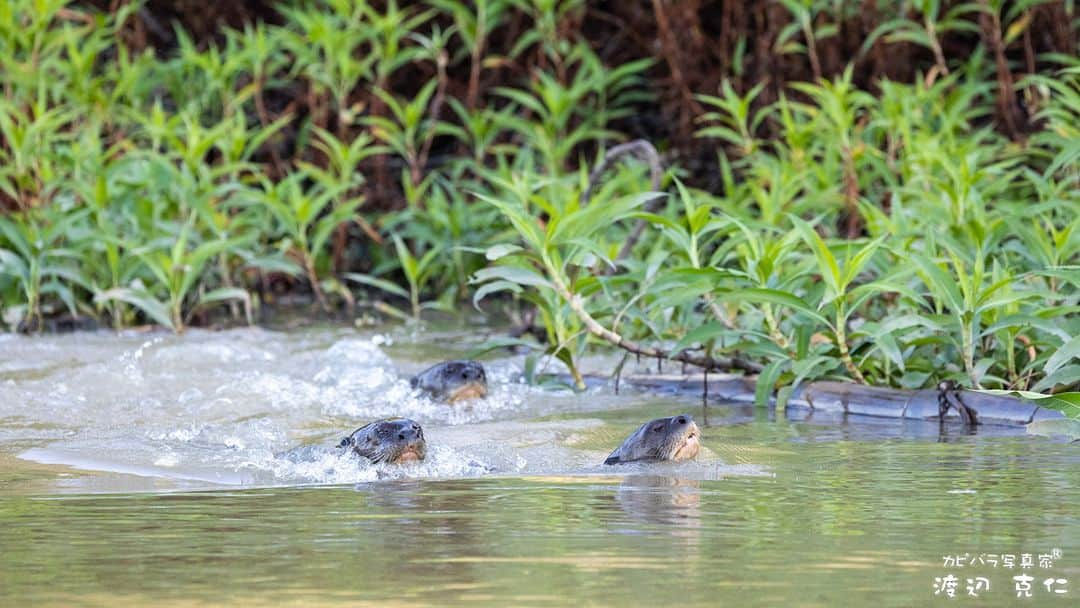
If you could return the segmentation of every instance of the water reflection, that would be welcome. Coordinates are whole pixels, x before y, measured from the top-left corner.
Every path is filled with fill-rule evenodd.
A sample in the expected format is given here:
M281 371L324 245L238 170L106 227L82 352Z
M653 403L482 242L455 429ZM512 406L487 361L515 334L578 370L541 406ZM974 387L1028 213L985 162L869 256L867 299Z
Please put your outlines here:
M688 528L699 528L701 524L701 494L700 481L661 475L630 475L620 484L615 493L615 500L620 509L634 520L658 524L668 524Z
M504 605L576 603L587 600L606 605L664 604L757 606L862 604L909 605L924 597L945 553L1063 550L1065 556L1080 555L1080 471L1074 446L1023 439L970 438L951 445L927 441L814 441L815 427L792 428L765 422L709 430L706 442L766 447L747 453L775 473L771 476L726 475L715 460L676 466L570 476L500 477L440 482L400 479L343 486L224 492L56 497L0 497L0 605L88 604L104 605L270 603L271 598L305 604L375 602L383 604ZM984 605L1007 605L1010 595Z
M515 398L449 411L399 392L409 364L386 344L345 331L292 336L257 331L171 336L80 336L72 343L20 340L0 371L0 452L0 605L463 605L611 605L748 606L921 605L928 600L944 553L1063 550L1062 572L1073 580L1080 555L1080 451L1077 446L1011 435L1000 427L982 427L976 436L937 422L860 418L832 419L822 411L798 420L747 407L691 409L702 428L703 451L697 462L607 467L598 464L640 421L688 410L678 398L535 392L508 380L514 362L504 362L501 389ZM301 445L333 446L342 434L400 404L425 412L431 452L425 462L385 470L335 458L327 447L295 462L277 455ZM216 481L291 486L227 491L201 481L227 474L237 477ZM81 462L109 472L90 473L17 459L28 453L45 462ZM1010 605L1016 598L1004 592L979 605Z

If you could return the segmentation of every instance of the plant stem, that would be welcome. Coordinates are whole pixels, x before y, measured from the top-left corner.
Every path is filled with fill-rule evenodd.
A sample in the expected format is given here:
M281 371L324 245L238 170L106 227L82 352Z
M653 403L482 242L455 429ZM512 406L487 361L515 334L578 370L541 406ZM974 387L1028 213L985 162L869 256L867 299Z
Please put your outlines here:
M686 363L710 370L726 370L739 369L753 373L759 373L764 367L756 363L738 358L717 358L710 356L696 356L684 351L674 354L662 349L640 345L603 326L588 313L580 296L571 292L560 277L549 268L549 274L556 291L564 301L566 301L591 334L631 353L648 357L667 359Z
M173 325L173 329L176 334L180 334L184 332L185 326L184 320L182 312L181 300L177 298L173 298L171 305L171 313Z
M1005 346L1007 361L1007 372L1011 387L1016 387L1019 380L1016 370L1015 343L1017 336L1010 336L1010 341Z
M804 36L806 37L808 55L814 76L815 82L820 81L823 75L822 70L816 48L816 41L814 36L811 22L808 19L803 25Z
M984 41L994 56L997 73L998 90L997 95L998 109L1006 131L1011 139L1016 140L1020 134L1020 124L1023 114L1016 102L1013 77L1006 58L1004 44L1001 33L1001 24L998 12L990 6L987 0L979 0L983 15L980 16L982 36Z
M711 293L706 293L703 298L715 318L722 323L729 329L735 329L736 325L732 317L725 312L716 302Z
M787 338L780 330L770 305L764 305L763 308L766 325L771 339L777 346L786 351L794 358L798 358L794 350L791 349L790 342Z
M971 321L962 320L963 361L968 376L973 388L977 389L981 389L982 387L975 372L974 357L974 333Z
M313 258L311 254L304 252L303 259L305 271L317 300L324 312L330 312L329 306L321 287L315 270Z
M427 130L415 163L411 163L411 179L414 187L419 185L422 179L422 171L426 167L433 141L436 134L435 126L438 122L445 96L446 87L448 82L446 67L448 63L448 57L445 50L440 50L437 55L436 60L438 82L435 95L430 105L430 113L431 127ZM420 206L423 207L423 201Z
M837 345L843 364L853 379L860 384L867 384L866 380L851 358L846 339L846 334L844 309L843 305L839 305L836 312L835 333Z
M947 76L949 73L942 49L938 40L936 31L933 20L928 15L924 17L925 28L930 45L935 58L935 63L942 76Z

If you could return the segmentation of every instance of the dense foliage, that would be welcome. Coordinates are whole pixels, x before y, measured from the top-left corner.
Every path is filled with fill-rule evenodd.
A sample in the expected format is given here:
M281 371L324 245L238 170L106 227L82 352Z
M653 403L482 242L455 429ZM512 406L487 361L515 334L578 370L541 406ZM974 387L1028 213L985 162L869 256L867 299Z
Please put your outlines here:
M591 185L588 173L634 117L667 98L654 74L659 64L681 73L669 56L608 63L579 28L586 6L576 0L439 0L407 5L341 0L278 3L270 21L256 20L196 40L178 25L171 33L138 2L104 12L65 0L12 0L0 8L0 245L0 307L9 326L34 331L56 315L96 318L117 328L149 321L178 330L216 310L247 319L276 292L308 291L325 310L366 306L403 318L497 301L528 325L539 322L540 350L559 358L576 377L576 362L590 345L607 342L639 355L672 359L705 368L760 370L760 393L821 377L917 388L951 377L975 387L1062 393L1080 384L1080 266L1080 66L1074 42L1080 21L1071 2L904 3L884 9L848 67L833 75L817 50L845 24L847 2L769 2L789 20L767 52L803 58L812 73L803 82L749 82L737 59L717 88L685 96L695 144L711 149L715 165L682 170L676 146L665 155L672 162L658 193L652 193L646 165L618 164ZM1031 26L1046 6L1065 15L1071 50L1041 53L1014 70L1009 53L1033 50ZM904 81L857 76L855 65L892 48L925 50L925 68ZM623 256L618 254L639 222L646 222L642 239ZM147 42L147 30L171 42L159 50ZM968 41L967 53L949 55L958 41Z

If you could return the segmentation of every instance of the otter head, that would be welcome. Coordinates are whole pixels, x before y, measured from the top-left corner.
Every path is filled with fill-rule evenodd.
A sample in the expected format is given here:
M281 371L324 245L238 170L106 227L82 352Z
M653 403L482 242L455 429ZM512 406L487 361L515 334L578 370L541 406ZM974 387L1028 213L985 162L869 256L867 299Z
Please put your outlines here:
M437 364L421 372L410 380L410 385L430 394L436 398L452 403L468 399L481 398L485 397L487 393L487 385L485 369L479 362L468 360L455 360Z
M609 465L637 461L678 461L692 459L697 456L700 446L700 430L690 415L683 414L671 417L656 419L645 423L626 439L621 446L611 453L604 463Z
M338 447L348 449L374 463L398 464L425 460L426 444L421 426L413 420L400 418L375 421L363 426L341 441Z

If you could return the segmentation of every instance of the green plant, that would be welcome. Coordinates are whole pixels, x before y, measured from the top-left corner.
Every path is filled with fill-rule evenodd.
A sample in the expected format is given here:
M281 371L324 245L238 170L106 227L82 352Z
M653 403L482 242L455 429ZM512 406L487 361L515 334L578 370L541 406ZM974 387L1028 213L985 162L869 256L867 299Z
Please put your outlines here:
M11 218L0 216L0 275L13 278L15 288L22 293L22 303L16 310L22 309L22 322L32 331L41 328L43 319L42 299L50 295L62 301L73 315L77 314L75 288L89 289L76 268L77 252L66 246L71 228L85 218L87 211L65 211L53 206L41 211L29 211Z
M362 198L343 195L347 189L347 184L326 185L316 182L310 186L306 183L311 179L309 173L301 169L275 183L264 177L259 178L260 188L249 193L243 204L265 205L275 217L281 235L280 248L284 251L293 252L297 258L319 303L325 310L329 310L329 304L325 296L319 271L320 261L325 258L325 246L332 233L339 225L352 220L356 210L363 202Z
M423 155L424 144L432 136L433 122L428 114L429 103L439 83L434 80L425 85L409 102L400 101L385 91L376 88L375 93L383 102L390 111L393 119L377 116L371 116L365 119L365 123L370 126L375 137L384 143L398 155L406 161L412 186L418 186L421 182L425 159Z
M743 156L751 155L756 151L758 144L755 134L767 116L767 110L751 111L752 105L765 86L761 83L752 88L743 97L737 94L728 80L724 80L721 85L722 96L698 95L699 100L720 110L719 112L707 112L698 118L699 122L707 122L719 123L712 126L705 127L697 131L696 135L700 137L714 137L738 147Z
M818 23L821 15L829 15L837 18L842 16L831 13L843 11L844 3L831 0L778 0L793 17L793 21L780 31L773 46L778 53L792 53L805 52L809 59L815 80L821 80L823 73L817 49L818 42L837 35L839 18L830 23ZM795 34L801 34L805 42L801 43L795 40Z
M189 219L173 234L155 239L134 250L150 277L148 285L137 279L130 287L116 287L98 293L94 298L100 302L119 300L138 308L151 319L177 332L183 332L195 307L232 299L248 300L247 291L233 288L221 288L192 295L193 291L203 278L203 269L221 252L236 245L240 240L210 240L197 243L194 225L196 216L193 212Z
M485 60L485 49L489 35L504 22L510 9L513 4L513 0L478 0L474 2L464 2L457 0L429 0L430 4L453 18L454 24L454 31L464 44L463 52L468 54L470 61L468 87L463 108L466 112L474 110L479 102L481 73ZM497 58L486 58L490 61Z
M882 36L887 43L908 42L925 47L932 51L935 61L935 67L941 75L948 75L949 71L940 42L940 37L955 32L973 32L978 30L978 26L967 18L980 9L975 4L966 2L944 7L940 0L917 0L904 3L898 12L901 16L885 21L872 31L863 44L863 52L870 48ZM917 18L910 18L905 15L913 11Z
M353 122L358 112L348 102L351 91L359 81L370 82L374 75L373 65L379 58L373 53L363 52L376 33L364 15L365 3L348 0L334 0L326 2L328 11L310 10L301 5L282 7L282 13L287 19L290 34L283 38L282 43L295 59L290 75L303 75L316 91L328 93L331 108L313 107L318 125L326 128L329 110L334 111L339 135Z
M524 111L533 115L527 119L517 115L499 115L505 122L506 128L513 130L541 155L548 174L556 175L564 171L571 154L577 146L593 141L613 138L616 134L605 127L610 121L628 114L630 104L641 99L641 92L636 88L640 82L640 73L650 64L647 59L625 64L614 70L608 70L594 53L583 45L576 45L565 59L564 65L575 72L568 84L560 80L556 74L538 72L528 90L501 87L495 90L497 94L515 103Z
M0 192L15 202L16 207L24 210L47 205L55 194L58 186L58 180L65 172L67 164L60 153L70 136L63 129L73 118L72 110L63 107L51 108L42 100L24 109L0 99L0 134L4 143L0 147Z

